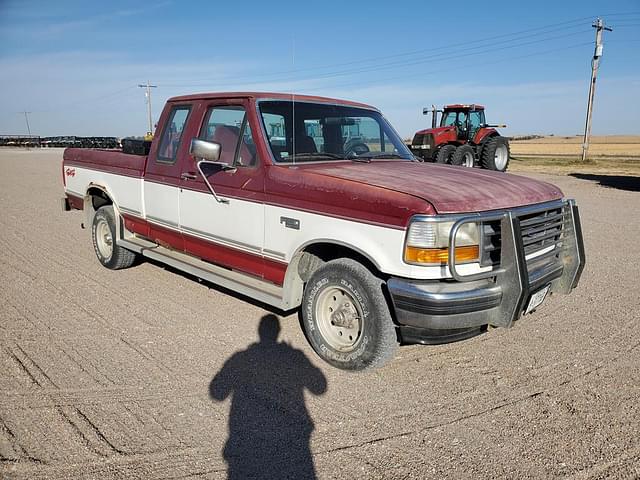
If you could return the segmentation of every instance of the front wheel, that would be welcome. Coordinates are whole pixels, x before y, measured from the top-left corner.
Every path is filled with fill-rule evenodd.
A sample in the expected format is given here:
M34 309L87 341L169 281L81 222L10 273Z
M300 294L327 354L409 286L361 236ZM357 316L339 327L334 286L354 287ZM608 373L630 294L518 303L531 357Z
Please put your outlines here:
M443 164L449 164L456 149L455 145L443 145L438 151L436 155L436 162Z
M469 145L464 144L458 147L453 155L451 162L452 165L463 166L471 168L474 167L475 159L474 149Z
M101 264L107 268L115 270L129 267L135 262L136 254L116 244L116 232L115 223L116 219L113 206L109 205L98 209L94 216L92 226L92 239L95 252L97 257Z
M383 282L362 265L351 259L344 258L325 263L315 271L305 287L302 308L303 329L312 347L321 358L335 367L346 370L362 370L381 366L392 358L398 345L395 329L383 290Z

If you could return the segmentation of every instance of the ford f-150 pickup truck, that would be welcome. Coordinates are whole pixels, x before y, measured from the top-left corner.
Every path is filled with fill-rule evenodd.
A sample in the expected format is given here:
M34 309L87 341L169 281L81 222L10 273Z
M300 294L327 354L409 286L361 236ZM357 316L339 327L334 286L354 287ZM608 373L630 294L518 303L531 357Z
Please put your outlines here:
M557 187L540 181L498 172L475 170L418 162L377 108L360 103L312 96L265 93L209 93L176 97L167 101L147 155L120 151L70 148L65 150L62 168L65 193L63 208L84 210L98 260L110 270L131 266L138 255L145 256L284 311L299 310L305 335L320 358L341 369L358 370L380 366L393 357L398 343L435 343L459 340L481 333L489 326L508 327L537 308L550 293L568 293L577 285L585 260L578 209Z

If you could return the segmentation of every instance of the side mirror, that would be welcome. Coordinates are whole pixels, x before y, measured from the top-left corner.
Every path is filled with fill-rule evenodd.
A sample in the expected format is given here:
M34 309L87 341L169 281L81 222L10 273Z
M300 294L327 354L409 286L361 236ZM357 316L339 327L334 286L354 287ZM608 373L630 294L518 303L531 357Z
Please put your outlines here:
M221 144L219 143L202 140L197 138L193 138L190 145L189 152L192 156L213 162L217 162L219 160L221 151Z

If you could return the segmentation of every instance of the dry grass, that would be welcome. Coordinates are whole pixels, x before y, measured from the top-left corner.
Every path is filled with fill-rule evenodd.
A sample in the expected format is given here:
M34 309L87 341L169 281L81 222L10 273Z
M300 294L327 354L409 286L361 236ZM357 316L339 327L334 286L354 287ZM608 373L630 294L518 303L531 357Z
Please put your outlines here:
M558 137L554 136L528 140L510 142L512 157L540 156L579 157L582 151L582 137ZM605 157L626 158L640 157L640 136L630 136L614 135L612 136L594 136L591 140L589 150L589 156L593 158Z
M585 162L571 158L537 157L519 157L512 158L509 164L508 171L512 173L525 172L536 172L556 174L587 173L617 175L640 176L640 157L636 158L607 158L589 159Z

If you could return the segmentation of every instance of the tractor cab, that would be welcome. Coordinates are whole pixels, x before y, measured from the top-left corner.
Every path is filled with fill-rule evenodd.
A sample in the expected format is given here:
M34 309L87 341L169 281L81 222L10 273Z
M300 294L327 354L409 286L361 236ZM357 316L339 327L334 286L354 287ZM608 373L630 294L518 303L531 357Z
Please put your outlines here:
M445 106L442 115L440 125L441 127L450 126L455 126L458 133L458 139L468 141L472 141L480 128L486 123L485 120L484 107L479 105L463 105L458 104Z

